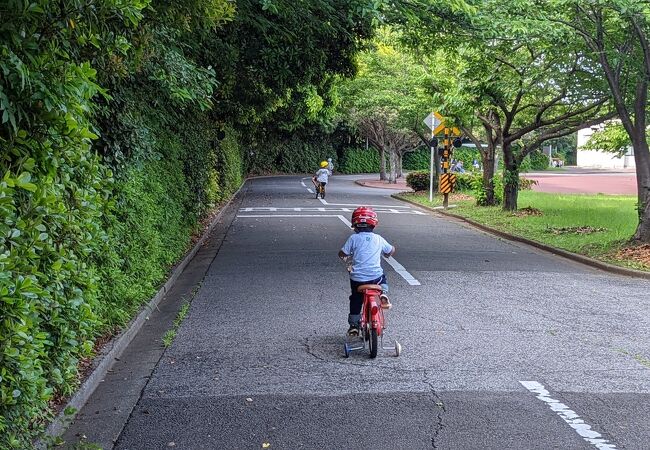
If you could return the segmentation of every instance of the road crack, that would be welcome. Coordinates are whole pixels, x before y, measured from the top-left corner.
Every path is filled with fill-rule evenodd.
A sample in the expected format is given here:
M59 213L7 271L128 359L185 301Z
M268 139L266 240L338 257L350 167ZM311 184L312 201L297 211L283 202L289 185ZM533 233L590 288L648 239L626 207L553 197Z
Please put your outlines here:
M445 426L444 421L444 416L447 412L446 407L442 398L438 393L435 388L432 381L430 381L429 376L426 370L423 370L423 378L422 382L428 386L431 394L437 407L436 418L433 433L431 439L431 444L433 449L437 449L437 439Z

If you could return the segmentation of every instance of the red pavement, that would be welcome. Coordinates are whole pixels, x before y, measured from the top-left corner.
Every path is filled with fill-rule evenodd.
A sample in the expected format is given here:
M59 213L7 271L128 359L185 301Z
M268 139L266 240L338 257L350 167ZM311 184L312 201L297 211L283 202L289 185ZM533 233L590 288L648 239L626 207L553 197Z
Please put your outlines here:
M526 178L537 180L538 184L532 187L534 191L553 193L614 194L637 195L636 174L633 170L610 171L572 168L564 172L547 172L523 174ZM362 186L387 189L398 191L411 191L404 179L400 179L395 185L376 179L360 179L355 181Z

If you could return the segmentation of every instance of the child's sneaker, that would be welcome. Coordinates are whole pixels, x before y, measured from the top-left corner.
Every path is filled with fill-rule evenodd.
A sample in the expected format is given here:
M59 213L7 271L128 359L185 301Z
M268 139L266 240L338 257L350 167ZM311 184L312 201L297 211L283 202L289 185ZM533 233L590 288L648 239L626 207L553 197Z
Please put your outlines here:
M392 308L392 304L390 302L388 298L385 294L381 294L380 297L381 304L382 308L388 310Z
M347 335L351 337L354 337L359 336L359 327L354 325L351 325L347 332Z

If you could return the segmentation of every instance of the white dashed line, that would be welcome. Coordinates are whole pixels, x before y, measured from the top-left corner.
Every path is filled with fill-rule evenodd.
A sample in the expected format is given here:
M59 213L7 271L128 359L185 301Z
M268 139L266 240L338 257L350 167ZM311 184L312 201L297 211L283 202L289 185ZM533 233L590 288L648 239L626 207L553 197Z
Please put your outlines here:
M400 276L405 279L409 285L418 286L422 284L416 279L396 260L392 256L388 258L384 258L393 268Z
M541 384L535 381L520 381L521 384L532 393L536 394L538 399L544 402L559 416L581 436L584 440L601 450L617 450L616 445L610 443L599 433L591 429L591 426L584 421L580 416L563 403L550 397L550 392Z
M309 193L314 194L314 191L311 189L309 188L307 189Z

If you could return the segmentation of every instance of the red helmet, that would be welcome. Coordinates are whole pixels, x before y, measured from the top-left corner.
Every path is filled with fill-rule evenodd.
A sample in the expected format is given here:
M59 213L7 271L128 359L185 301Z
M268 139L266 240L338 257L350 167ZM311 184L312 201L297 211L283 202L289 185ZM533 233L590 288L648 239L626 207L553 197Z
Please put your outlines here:
M352 218L351 222L353 227L365 227L369 226L376 227L378 223L378 219L377 214L372 208L364 206L360 206L354 210L352 214Z

